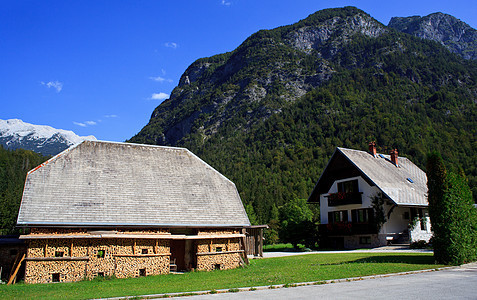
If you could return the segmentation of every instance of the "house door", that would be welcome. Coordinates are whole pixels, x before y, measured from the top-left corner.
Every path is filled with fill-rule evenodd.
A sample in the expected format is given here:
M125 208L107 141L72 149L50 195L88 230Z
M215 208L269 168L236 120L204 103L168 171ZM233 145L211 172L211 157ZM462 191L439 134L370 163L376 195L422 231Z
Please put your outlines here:
M171 250L171 262L175 259L178 271L182 271L186 270L185 259L185 240L171 240L170 248Z

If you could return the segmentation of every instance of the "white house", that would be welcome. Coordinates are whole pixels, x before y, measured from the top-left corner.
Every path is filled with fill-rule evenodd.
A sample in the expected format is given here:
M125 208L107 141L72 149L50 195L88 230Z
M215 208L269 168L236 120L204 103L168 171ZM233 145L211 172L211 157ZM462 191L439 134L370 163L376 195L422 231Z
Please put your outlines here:
M420 240L429 241L432 235L428 211L427 188L427 178L425 173L407 158L398 158L397 150L393 150L390 155L376 154L376 143L370 143L369 152L343 148L336 149L316 185L308 200L309 203L319 203L321 215L320 236L320 242L322 246L336 248L352 248L375 247L392 243L407 243ZM378 215L381 210L381 219Z

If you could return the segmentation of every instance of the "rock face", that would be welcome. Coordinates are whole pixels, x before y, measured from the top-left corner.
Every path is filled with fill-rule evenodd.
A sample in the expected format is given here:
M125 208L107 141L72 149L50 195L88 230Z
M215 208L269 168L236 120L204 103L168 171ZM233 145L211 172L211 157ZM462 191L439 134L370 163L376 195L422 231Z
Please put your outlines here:
M336 70L333 62L341 49L358 35L365 38L375 38L388 31L386 27L359 9L352 7L320 11L295 24L271 30L262 30L252 35L235 50L231 52L197 60L183 73L178 86L171 92L171 97L155 109L147 126L130 141L167 145L175 145L192 131L201 132L205 140L225 126L233 126L240 130L246 130L252 124L268 118L272 115L281 111L284 105L293 101L330 79Z
M393 17L389 22L388 26L395 29L421 38L435 41L440 43L446 47L452 52L461 55L464 59L477 60L477 31L467 24L452 16L438 12L424 17L417 16L405 17Z
M0 143L4 148L13 149L23 148L21 149L31 150L44 155L55 155L73 145L86 139L91 140L96 140L95 136L90 136L82 137L77 135L72 131L57 129L49 126L29 124L18 119L11 119L9 120L0 120Z

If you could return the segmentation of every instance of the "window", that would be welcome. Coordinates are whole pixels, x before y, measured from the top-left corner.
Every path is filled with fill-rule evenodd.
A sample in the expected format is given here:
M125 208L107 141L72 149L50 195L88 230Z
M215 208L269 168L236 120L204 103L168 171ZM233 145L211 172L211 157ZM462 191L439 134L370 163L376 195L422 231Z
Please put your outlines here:
M148 249L142 249L142 254L148 254Z
M336 211L328 212L328 223L331 224L343 222L348 222L348 212L347 210L343 210L341 211Z
M55 257L63 257L64 256L64 252L62 251L55 251Z
M100 258L104 258L106 253L106 251L104 250L98 250L97 253L97 257Z
M60 282L60 273L53 273L52 276L52 282Z
M369 236L361 236L359 239L359 243L365 245L370 245L371 243L371 237Z
M338 185L338 192L347 193L355 193L359 192L358 180L356 179L357 180L352 180L348 181L340 182L336 185Z
M369 223L372 218L373 214L372 209L356 209L351 211L352 217L352 222L355 223Z
M223 250L223 248L221 247L216 247L216 252L222 252Z
M146 276L146 269L145 268L143 269L139 269L139 276Z

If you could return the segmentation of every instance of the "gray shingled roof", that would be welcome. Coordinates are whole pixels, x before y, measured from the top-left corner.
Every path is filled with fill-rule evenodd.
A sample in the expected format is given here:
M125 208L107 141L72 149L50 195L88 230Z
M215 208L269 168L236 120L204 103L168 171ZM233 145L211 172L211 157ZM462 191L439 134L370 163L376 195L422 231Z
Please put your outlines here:
M398 157L398 168L390 160L390 155L378 154L375 158L368 152L338 147L334 153L332 158L340 154L344 155L351 164L356 167L362 177L377 187L394 202L399 205L413 205L428 206L427 193L427 178L425 173L408 159L404 157ZM327 175L328 166L326 167L315 188L316 190L320 185L320 181L324 180ZM410 178L413 182L412 184L407 178ZM310 199L315 192L311 194Z
M186 149L180 148L97 141L85 141L59 154L28 173L17 223L21 226L47 225L52 226L200 226L223 227L246 226L250 224L237 190L233 183Z

